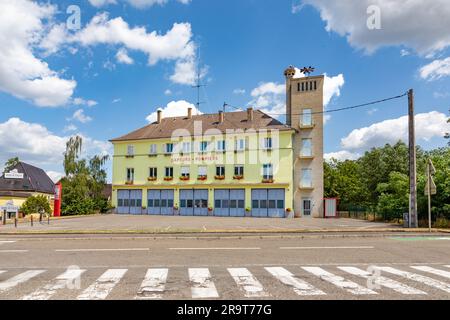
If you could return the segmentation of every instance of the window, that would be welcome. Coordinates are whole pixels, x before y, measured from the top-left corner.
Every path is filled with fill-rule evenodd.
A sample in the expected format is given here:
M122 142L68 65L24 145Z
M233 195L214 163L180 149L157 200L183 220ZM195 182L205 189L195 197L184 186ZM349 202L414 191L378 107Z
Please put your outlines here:
M166 167L165 170L165 177L172 177L173 179L173 167Z
M301 174L301 179L300 183L302 187L311 188L312 186L312 170L308 168L304 168L306 169L302 169Z
M219 140L221 141L217 141L217 148L216 150L220 152L221 151L225 151L226 149L226 141L224 140Z
M181 176L183 177L187 177L187 179L190 175L190 167L184 166L186 167L181 167Z
M266 138L264 138L263 147L266 150L271 150L272 148L272 138L270 137Z
M244 166L242 165L236 165L234 168L234 175L237 176L243 176L244 174Z
M191 143L189 142L183 142L182 145L182 152L185 153L190 153L191 151Z
M309 216L311 215L312 203L311 199L305 198L303 199L302 200L302 211L304 216Z
M223 166L217 166L216 169L216 176L225 176L225 167Z
M127 148L127 156L134 156L134 145L128 145Z
M201 141L200 144L200 152L206 152L208 149L208 142L206 141Z
M311 126L312 124L312 109L303 109L301 120L301 125L304 126Z
M317 90L317 81L314 81L314 90Z
M304 89L304 84L306 83L302 82L301 85L301 91L304 91L305 87Z
M244 151L245 149L245 139L237 139L235 142L235 150L238 151Z
M152 155L156 155L157 153L157 145L155 144L151 144L150 147L149 154Z
M157 169L156 167L152 167L150 168L149 169L149 177L152 178L157 178Z
M127 181L134 181L134 168L127 168L126 171L127 177Z
M311 157L312 155L312 139L310 138L306 138L301 140L301 148L300 155L304 157Z
M199 166L198 169L198 176L202 177L206 177L207 175L207 167L205 166Z
M173 153L173 147L174 147L173 143L168 143L166 144L165 145L165 152L166 154L170 154Z
M268 180L273 179L273 168L272 164L264 164L263 167L263 179Z

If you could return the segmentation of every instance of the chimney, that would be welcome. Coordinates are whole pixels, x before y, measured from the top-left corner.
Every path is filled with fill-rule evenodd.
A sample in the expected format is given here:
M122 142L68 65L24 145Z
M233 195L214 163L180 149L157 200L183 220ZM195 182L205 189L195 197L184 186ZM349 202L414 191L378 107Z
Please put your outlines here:
M223 111L219 111L219 118L218 122L221 123L223 123L224 119L224 115Z
M187 118L190 119L192 118L192 108L190 107L189 106L188 111Z
M252 122L253 120L253 108L249 107L251 108L247 108L247 121Z
M158 124L161 123L162 117L162 110L157 110L157 122Z

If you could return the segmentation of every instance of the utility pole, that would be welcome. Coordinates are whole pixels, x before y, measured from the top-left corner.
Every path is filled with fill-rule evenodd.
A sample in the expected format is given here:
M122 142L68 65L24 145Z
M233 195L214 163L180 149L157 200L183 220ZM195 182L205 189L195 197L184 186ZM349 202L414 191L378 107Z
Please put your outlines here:
M426 172L427 176L427 183L425 189L425 193L428 197L428 219L429 231L431 234L432 228L431 205L431 196L436 194L437 192L436 186L433 179L433 176L436 172L436 170L431 159L428 159L427 164L427 168Z
M409 217L409 228L418 228L417 202L417 189L416 166L416 154L415 131L415 123L414 100L414 92L412 88L408 92L408 104L409 126L409 167L410 189Z

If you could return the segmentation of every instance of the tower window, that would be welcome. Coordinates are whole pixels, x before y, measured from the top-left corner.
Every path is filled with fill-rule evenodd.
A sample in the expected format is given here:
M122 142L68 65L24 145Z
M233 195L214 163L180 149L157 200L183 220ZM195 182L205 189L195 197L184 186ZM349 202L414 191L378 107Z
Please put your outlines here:
M314 81L314 90L317 90L317 81Z
M298 82L297 85L297 91L300 91L300 82Z
M304 84L306 83L302 82L301 85L301 90L303 93L304 89Z

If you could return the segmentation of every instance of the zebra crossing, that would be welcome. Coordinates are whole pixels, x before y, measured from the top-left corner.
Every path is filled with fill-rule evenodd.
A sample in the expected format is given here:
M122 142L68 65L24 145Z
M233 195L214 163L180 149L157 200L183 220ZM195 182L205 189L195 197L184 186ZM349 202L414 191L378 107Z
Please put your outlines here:
M101 274L94 277L94 281L82 281L87 273L92 272L89 268L82 269L71 266L54 277L50 275L53 271L44 269L28 270L13 275L13 270L0 270L0 299L9 298L20 286L25 286L30 291L12 299L31 300L39 300L58 299L60 291L74 292L71 299L86 300L101 300L111 298L112 292L117 291L113 298L128 299L162 299L169 298L170 287L177 283L188 287L190 294L184 299L214 299L227 298L220 291L225 281L238 298L262 299L277 297L270 290L277 285L301 299L307 297L333 297L337 290L353 296L378 297L387 291L399 295L423 297L438 292L445 297L450 298L450 265L427 266L423 265L401 266L372 266L368 268L342 265L343 266L281 266L255 267L223 267L222 283L215 285L219 278L214 272L218 270L204 267L183 268L184 280L177 277L171 282L171 268L148 268L144 274L137 274L136 270L131 270L123 268L103 270ZM128 296L122 296L120 285L129 285L127 276L137 280L131 281L133 294ZM32 282L33 290L26 286L27 282ZM23 288L18 292L25 292Z

